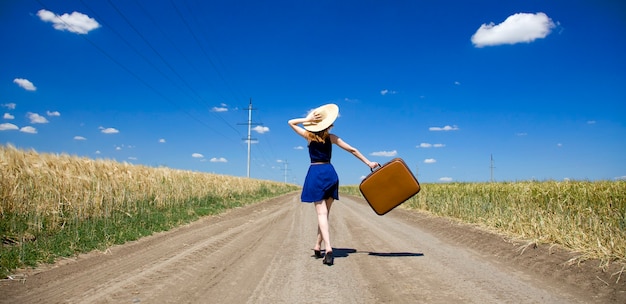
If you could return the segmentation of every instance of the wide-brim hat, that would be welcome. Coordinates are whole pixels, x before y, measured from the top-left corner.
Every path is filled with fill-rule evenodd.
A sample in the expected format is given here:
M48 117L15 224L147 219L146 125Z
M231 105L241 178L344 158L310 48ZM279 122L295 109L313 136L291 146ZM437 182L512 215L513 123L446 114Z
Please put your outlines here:
M303 127L307 130L312 132L316 132L321 131L331 126L334 122L338 116L339 112L339 107L335 104L327 104L317 108L312 111L321 115L322 119L316 122L307 122L303 123Z

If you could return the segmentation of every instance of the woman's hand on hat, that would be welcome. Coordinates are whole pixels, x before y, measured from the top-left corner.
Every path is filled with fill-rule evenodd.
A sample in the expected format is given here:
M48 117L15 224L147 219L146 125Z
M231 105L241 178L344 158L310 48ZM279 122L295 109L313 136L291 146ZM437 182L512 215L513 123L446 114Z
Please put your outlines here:
M307 122L314 122L316 123L322 120L323 118L321 114L314 111L313 111L309 113L306 118L305 118Z

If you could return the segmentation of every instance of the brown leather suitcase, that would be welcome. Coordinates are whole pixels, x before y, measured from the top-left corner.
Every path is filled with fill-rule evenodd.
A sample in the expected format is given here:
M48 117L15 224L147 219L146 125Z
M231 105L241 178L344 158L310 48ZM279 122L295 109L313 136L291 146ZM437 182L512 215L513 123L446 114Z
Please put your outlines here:
M416 194L420 191L420 187L419 183L406 164L401 158L395 158L373 171L360 183L359 189L365 199L377 215L384 215Z

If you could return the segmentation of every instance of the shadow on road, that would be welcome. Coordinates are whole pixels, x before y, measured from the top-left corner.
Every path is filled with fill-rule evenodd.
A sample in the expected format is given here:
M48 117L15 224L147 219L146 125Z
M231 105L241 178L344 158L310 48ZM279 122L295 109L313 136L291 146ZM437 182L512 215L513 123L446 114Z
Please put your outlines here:
M417 257L424 256L424 253L402 252L381 252L361 251L351 248L333 248L333 253L334 257L347 257L351 254L367 254L371 256L388 257Z
M368 254L372 256L391 257L411 257L424 256L424 254L422 253L401 252L400 252L369 252Z

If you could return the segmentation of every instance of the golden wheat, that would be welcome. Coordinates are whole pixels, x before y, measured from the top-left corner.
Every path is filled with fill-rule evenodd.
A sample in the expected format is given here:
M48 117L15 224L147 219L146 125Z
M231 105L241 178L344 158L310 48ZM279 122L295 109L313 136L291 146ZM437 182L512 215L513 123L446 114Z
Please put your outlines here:
M455 218L467 223L477 224L530 242L558 244L580 253L580 258L598 258L607 263L616 260L626 262L626 181L542 181L521 182L475 183L422 184L421 192L403 204L402 208L423 210L441 216ZM360 195L356 186L342 188L345 192Z
M579 252L586 258L600 258L606 261L615 260L626 261L626 181L565 181L561 182L551 181L539 182L473 183L432 184L423 185L421 192L405 204L405 208L414 208L428 211L435 214L457 218L465 222L475 223L523 238L542 243L556 243Z
M264 191L279 193L297 189L296 186L275 182L197 172L134 165L106 160L95 160L66 155L48 154L19 150L11 146L0 146L0 216L7 214L23 214L29 217L30 231L38 232L44 223L55 226L69 219L80 221L94 217L106 217L115 212L128 212L137 207L137 202L147 202L157 207L166 207L181 204L193 198L215 197L226 203L240 195ZM404 208L425 210L438 215L457 218L465 222L474 223L535 242L556 243L579 252L585 257L600 258L604 260L626 260L626 181L567 181L563 182L547 181L539 182L482 183L424 184L420 193L404 204ZM342 191L358 193L357 187L342 187Z
M192 198L216 197L226 201L231 198L260 191L281 193L298 188L293 185L263 180L163 168L157 168L105 160L95 160L62 154L47 154L20 150L10 145L0 147L0 215L9 214L30 214L35 231L41 228L44 219L54 226L67 217L81 221L93 217L107 217L111 212L131 210L137 202L148 202L158 207L180 204Z

